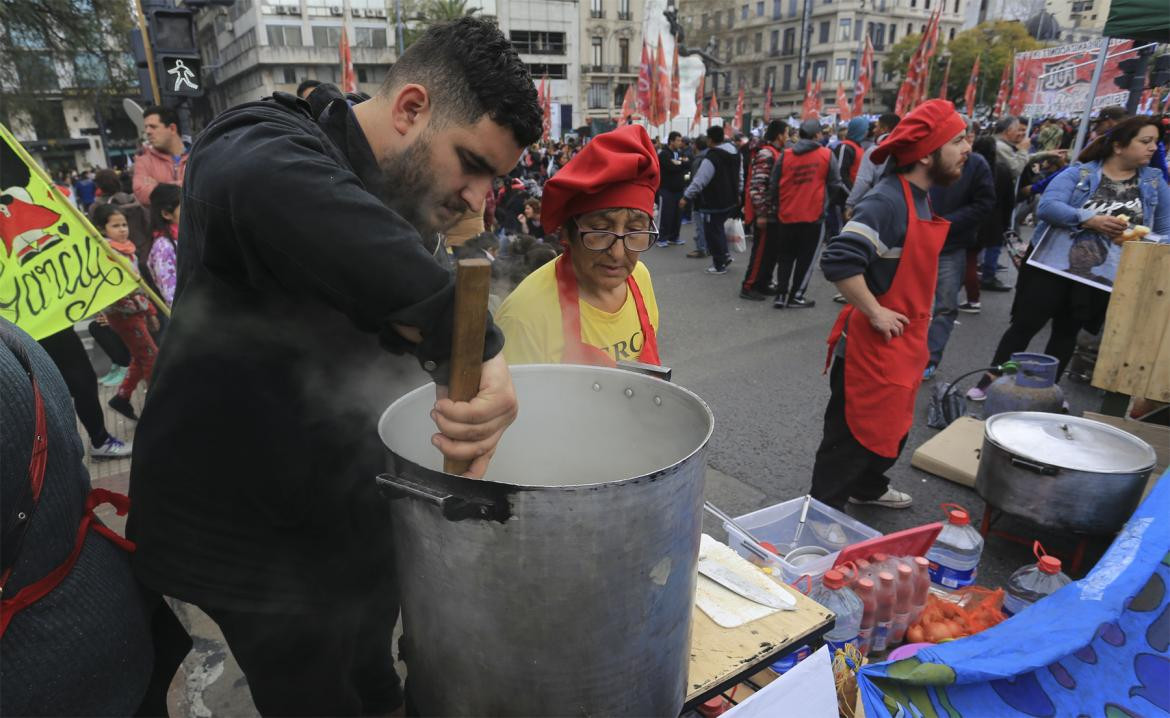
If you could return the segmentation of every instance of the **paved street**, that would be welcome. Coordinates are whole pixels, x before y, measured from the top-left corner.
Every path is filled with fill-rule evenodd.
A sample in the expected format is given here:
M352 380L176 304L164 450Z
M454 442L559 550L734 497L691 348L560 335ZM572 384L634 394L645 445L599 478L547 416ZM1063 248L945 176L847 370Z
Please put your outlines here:
M660 350L664 363L674 368L674 381L696 392L711 406L717 422L708 457L707 497L733 516L806 494L828 393L827 378L820 373L826 356L824 339L840 306L832 302L833 288L815 273L807 295L818 302L811 310L774 310L770 302L749 302L737 297L747 255L738 255L727 276L705 275L706 261L685 258L690 246L651 250L643 257L651 270L661 314ZM172 714L187 716L256 716L241 671L229 655L214 624L194 608L180 604L179 611L195 638L195 647L171 689ZM851 506L850 513L862 522L886 533L941 519L940 502L955 502L969 508L977 519L984 506L974 491L910 468L911 451L936 433L923 424L928 389L920 394L919 414L902 457L891 472L895 487L913 494L915 506L901 511ZM939 372L942 377L955 376L987 363L1006 322L1012 294L984 293L982 315L961 315ZM993 537L983 555L978 583L994 587L1003 583L1013 570L1031 558L1031 550ZM94 484L125 492L129 461L91 463ZM1074 413L1099 406L1099 391L1067 381L1064 386ZM1040 539L1053 551L1061 549L1058 538L1006 521L1001 525ZM133 426L108 410L113 433L132 439ZM707 516L705 530L722 539L723 531ZM1089 552L1094 561L1105 546L1104 542ZM121 529L123 521L107 514L106 519ZM689 241L694 230L688 224L682 234ZM1042 348L1046 336L1041 334L1033 348ZM1000 276L1014 283L1014 271ZM104 402L113 389L103 389ZM141 391L133 403L141 407Z

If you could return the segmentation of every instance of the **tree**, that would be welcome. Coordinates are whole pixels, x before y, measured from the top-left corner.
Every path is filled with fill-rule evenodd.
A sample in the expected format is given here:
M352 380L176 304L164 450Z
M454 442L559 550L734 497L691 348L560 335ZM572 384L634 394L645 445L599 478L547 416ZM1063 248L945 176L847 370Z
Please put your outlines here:
M424 22L429 25L438 24L468 16L472 16L479 12L479 8L469 8L466 0L428 0L421 5Z
M107 107L113 98L127 95L137 83L135 67L129 56L129 35L134 24L129 4L123 0L0 0L0 67L7 68L0 76L0 119L12 124L16 118L31 122L34 128L57 127L60 123L60 106L45 100L68 99L90 108Z
M900 78L904 78L911 57L917 48L922 38L921 33L914 33L904 36L890 48L883 63L883 70Z

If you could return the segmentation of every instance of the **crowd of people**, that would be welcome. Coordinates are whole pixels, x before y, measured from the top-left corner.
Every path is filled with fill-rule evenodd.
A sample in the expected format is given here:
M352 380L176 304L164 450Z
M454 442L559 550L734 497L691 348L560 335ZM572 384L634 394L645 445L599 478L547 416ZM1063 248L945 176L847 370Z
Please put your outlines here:
M131 474L133 569L149 596L167 595L198 605L220 626L262 714L351 714L390 711L403 701L389 643L398 608L385 505L371 480L384 464L374 424L384 403L369 387L390 353L411 355L440 384L446 381L453 321L452 262L466 256L491 260L495 279L480 392L471 403L436 396L433 443L445 457L471 462L468 476L481 477L517 408L508 363L659 364L660 313L644 252L683 250L682 226L693 226L696 273L728 275L738 245L751 246L732 301L772 302L776 309L812 308L816 263L842 307L827 339L830 397L811 483L811 495L835 507L855 502L902 509L913 502L884 475L906 444L918 387L937 372L958 313L980 311L980 291L1016 292L1010 323L988 363L996 367L1051 322L1048 350L1065 370L1080 332L1100 331L1109 292L1028 265L1025 225L1073 227L1090 235L1089 263L1138 223L1170 236L1164 118L1101 110L1088 145L1070 166L1070 125L1003 117L989 127L957 114L949 101L929 100L908 114L854 118L845 124L775 120L742 135L715 124L699 136L654 138L638 124L574 141L541 140L541 112L532 81L509 43L491 23L468 18L427 30L393 66L377 95L348 95L323 83L226 110L187 147L172 109L145 109L145 143L128 175L102 169L78 179L71 192L112 248L140 274L144 287L101 311L88 330L116 368L100 382L118 387L108 406L138 423ZM39 342L62 376L97 458L126 456L132 448L105 428L95 375L77 333L71 328ZM151 601L144 620L155 621L156 679L175 648L157 635L160 601ZM72 693L64 713L134 712L133 702L94 707ZM1004 251L1021 268L1015 288L1001 278ZM979 401L996 375L989 373L967 395ZM140 416L132 401L140 384L151 389ZM17 360L29 348L2 333Z

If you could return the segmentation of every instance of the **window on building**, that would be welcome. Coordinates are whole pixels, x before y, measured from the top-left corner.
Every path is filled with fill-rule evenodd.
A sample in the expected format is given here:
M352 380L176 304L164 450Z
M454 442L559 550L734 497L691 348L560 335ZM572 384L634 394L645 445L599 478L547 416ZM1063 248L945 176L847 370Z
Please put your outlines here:
M301 25L267 25L266 29L269 46L303 46ZM331 44L336 46L340 39L340 28L314 28L314 44L323 44L316 41L316 31L328 29L336 31L337 42Z
M814 62L813 67L813 81L822 80L826 79L827 71L827 61L822 60Z
M360 83L366 83L370 82L371 73L368 68L360 67L356 69L357 81Z
M58 77L54 63L50 55L46 54L30 52L13 53L14 64L21 86L27 89L50 90L59 90L60 86ZM58 135L37 135L41 137Z
M285 84L297 84L298 82L296 71L294 67L284 67L282 70L282 82Z
M619 46L619 70L622 72L628 72L630 67L630 41L626 38L619 38L618 44Z
M906 34L906 35L910 35L914 33L913 24L911 23L907 23Z
M723 86L723 94L728 95L730 94L732 82L731 81L731 75L730 71L724 73Z
M708 13L702 13L701 18L701 30L707 30L709 24L710 18Z
M95 53L79 53L73 57L74 71L74 87L97 87L108 83L108 74L106 65L101 56Z
M890 23L889 28L889 34L888 41L890 45L894 45L896 42L896 26L894 23Z
M949 31L949 35L948 40L952 42L955 38L956 32L956 28L952 27Z
M538 54L559 55L565 53L565 32L527 31L511 30L509 34L509 38L514 48L518 53L527 54Z
M603 39L600 37L593 37L591 40L591 51L592 65L595 67L600 67L603 63Z
M770 54L777 54L779 51L779 39L780 35L779 30L772 30L770 33Z
M831 26L829 21L824 21L819 24L819 43L828 43L830 40L830 34Z
M380 28L358 27L354 29L354 47L383 48L387 47L387 28Z
M591 82L588 88L587 95L588 109L605 109L609 107L609 84L605 82Z
M759 65L752 68L752 88L758 88L760 83L760 78L761 74Z
M917 6L917 0L910 0L910 7L912 8L916 8Z
M851 41L852 29L852 20L848 18L841 18L839 21L838 41L847 42Z
M726 13L727 19L727 28L730 29L734 26L734 10L729 8Z
M835 60L834 65L833 80L838 81L843 81L847 79L847 60L843 58L839 58Z
M723 13L720 11L718 11L713 14L714 20L714 30L719 32L722 28Z
M953 12L956 14L960 14L960 0L954 0L953 8Z
M788 17L792 18L796 17L797 13L797 0L789 0L788 7Z
M792 65L788 64L783 65L781 91L788 91L791 89Z
M754 52L759 54L762 50L762 44L763 32L757 32L754 37Z
M926 25L927 24L923 23L920 28L920 34L925 34L926 29Z
M615 89L613 95L613 107L619 107L625 102L625 96L629 86L627 83L619 83L615 85Z
M783 41L783 46L782 55L790 55L794 53L795 49L796 28L789 27L784 30Z
M38 139L65 138L69 137L69 131L65 116L63 100L43 100L38 102L38 121L35 129ZM56 89L55 79L56 75L54 70L54 89Z
M603 0L590 0L590 5L591 17L596 18L604 18L604 11Z
M312 29L314 46L321 47L330 47L337 48L340 42L341 27L328 27L314 26Z
M773 0L772 19L781 19L782 15L782 0Z
M747 38L743 36L739 36L736 41L736 52L741 55L746 52L747 44Z
M538 78L546 76L551 79L567 79L567 64L526 63L528 67L531 76Z
M776 76L776 67L768 67L765 71L765 87L775 88Z
M756 4L756 16L758 17L763 16L764 12L764 4L763 0L759 0Z
M928 10L931 9L931 0L924 0L924 9Z
M741 20L748 20L749 10L749 5L744 4L741 9Z
M714 40L712 47L713 52L712 54L717 57L719 52L720 46L720 38L716 37Z
M849 73L848 80L857 80L858 61L855 59L851 59L849 62Z
M619 5L618 14L620 20L632 20L632 14L630 8L630 0L619 0Z

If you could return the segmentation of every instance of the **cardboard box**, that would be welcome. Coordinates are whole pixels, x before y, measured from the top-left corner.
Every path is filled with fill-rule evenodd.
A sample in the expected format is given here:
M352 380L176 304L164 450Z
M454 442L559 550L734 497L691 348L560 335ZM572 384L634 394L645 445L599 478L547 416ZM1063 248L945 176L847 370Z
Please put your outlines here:
M974 487L984 435L984 421L970 416L962 416L915 450L911 462L912 466L945 479L969 487Z

